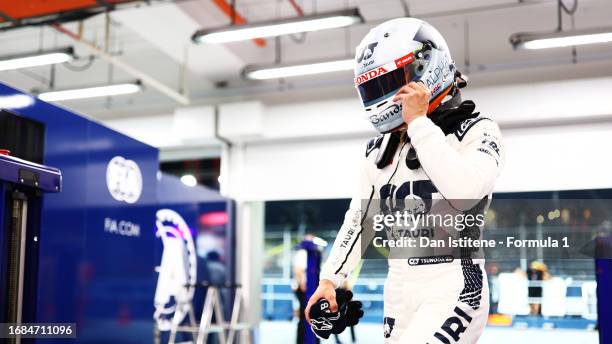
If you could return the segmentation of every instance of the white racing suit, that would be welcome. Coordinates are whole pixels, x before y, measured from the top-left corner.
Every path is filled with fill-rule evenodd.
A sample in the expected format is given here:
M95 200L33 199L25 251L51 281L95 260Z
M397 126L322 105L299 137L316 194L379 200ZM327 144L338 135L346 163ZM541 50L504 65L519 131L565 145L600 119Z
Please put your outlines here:
M462 121L457 130L447 135L427 117L423 116L411 122L407 131L410 142L401 143L395 152L391 163L379 170L374 162L380 148L380 139L373 139L368 145L361 167L361 178L357 193L353 198L329 257L323 267L320 277L331 281L339 287L360 261L362 250L361 237L365 236L362 217L368 200L376 202L386 198L405 199L427 199L434 203L442 202L457 208L452 200L476 200L468 206L462 203L460 211L467 210L483 199L489 199L496 179L504 161L501 143L501 133L496 123L487 118L479 117ZM483 259L454 259L420 263L413 259L388 259L388 274L384 290L384 343L432 344L437 343L476 343L487 322L489 306L488 289ZM411 144L415 149L421 166L414 170L407 167L406 156Z

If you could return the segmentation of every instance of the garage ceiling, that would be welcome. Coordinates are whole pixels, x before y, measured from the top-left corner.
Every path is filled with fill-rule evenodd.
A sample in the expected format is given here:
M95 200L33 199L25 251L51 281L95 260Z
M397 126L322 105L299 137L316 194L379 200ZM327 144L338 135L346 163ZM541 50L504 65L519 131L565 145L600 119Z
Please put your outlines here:
M83 19L100 12L113 9L120 5L135 2L137 0L21 0L17 1L12 1L0 2L0 18L1 28L11 28L18 27L35 23L60 22L71 20Z
M283 62L352 56L354 47L370 28L383 20L403 15L405 10L400 0L354 0L296 1L305 13L359 7L366 20L364 25L280 38L280 56L274 39L267 39L264 47L249 41L218 45L193 45L189 36L198 28L207 28L230 24L230 19L219 5L219 0L183 0L172 2L131 3L111 12L110 38L105 37L106 29L105 15L96 15L83 21L83 38L107 49L110 53L167 85L188 95L194 104L225 102L240 99L259 99L269 103L353 95L350 72L268 82L246 82L241 77L241 70L246 64L272 62L279 58ZM472 77L472 82L479 85L550 80L608 75L612 75L612 44L604 45L542 51L514 51L508 41L510 34L519 31L551 31L556 25L556 0L437 0L404 0L411 15L428 20L446 36L458 66ZM77 47L78 60L66 65L0 72L0 81L25 90L72 87L128 80L132 77L94 56L85 49ZM174 101L148 86L145 92L131 96L65 102L66 106L100 118L168 113L178 106ZM0 31L1 56L73 45L71 40L46 25ZM118 1L70 0L23 0L2 3L0 11L9 16L40 16L59 10L66 11L94 8L101 3L109 4ZM236 10L246 21L253 22L297 15L289 0L236 0ZM612 2L608 0L580 0L573 24L576 28L584 28L610 25ZM76 22L63 24L74 33L80 30ZM563 22L566 30L573 25L567 16Z

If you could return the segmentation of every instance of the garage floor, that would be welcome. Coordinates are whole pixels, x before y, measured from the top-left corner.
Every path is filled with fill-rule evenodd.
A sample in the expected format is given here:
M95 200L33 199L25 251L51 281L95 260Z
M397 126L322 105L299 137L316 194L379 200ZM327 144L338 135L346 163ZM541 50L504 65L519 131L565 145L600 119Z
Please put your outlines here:
M478 344L501 344L534 343L577 344L599 344L598 335L597 331L581 330L567 330L563 329L553 330L531 329L493 328L487 328ZM259 331L260 339L260 343L273 344L286 344L295 342L295 322L287 322L279 321L269 322L265 321L261 323ZM356 329L357 343L382 343L381 326L373 324L360 324ZM342 334L340 339L342 343L351 343L350 338L350 333L347 331ZM334 343L333 338L324 342L327 343Z

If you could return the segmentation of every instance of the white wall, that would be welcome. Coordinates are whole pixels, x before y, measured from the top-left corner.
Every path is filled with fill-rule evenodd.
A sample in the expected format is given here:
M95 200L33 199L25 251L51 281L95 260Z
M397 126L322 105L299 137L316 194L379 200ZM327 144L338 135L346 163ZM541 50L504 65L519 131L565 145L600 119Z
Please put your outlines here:
M173 149L181 147L190 147L195 145L204 146L216 145L217 141L213 139L214 133L214 108L211 106L193 106L195 107L178 108L171 114L150 116L119 118L115 118L103 121L107 125L115 130L161 149Z
M357 174L358 159L362 157L365 150L365 139L346 139L250 145L233 148L231 155L240 151L242 170L231 178L230 186L225 189L233 197L248 200L335 198L349 197ZM494 190L500 192L551 190L590 189L612 187L612 159L607 153L608 147L612 147L612 122L600 124L590 124L528 129L502 129L504 137L504 148L507 154L507 162Z
M503 173L496 184L496 191L526 191L549 190L591 189L612 187L612 159L608 151L612 144L612 122L542 128L508 129L503 131L507 160Z

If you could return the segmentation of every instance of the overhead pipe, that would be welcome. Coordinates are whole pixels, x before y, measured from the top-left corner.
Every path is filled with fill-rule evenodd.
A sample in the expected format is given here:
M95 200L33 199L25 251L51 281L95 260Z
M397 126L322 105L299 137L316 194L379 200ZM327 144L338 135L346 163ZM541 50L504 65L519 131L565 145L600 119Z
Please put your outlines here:
M215 138L216 139L222 143L226 148L231 148L232 144L231 140L225 137L220 134L220 110L219 105L214 105L214 132L213 134Z
M291 5L294 9L298 15L299 16L304 16L304 12L300 5L295 1L297 0L289 0L289 1Z
M140 80L142 83L155 89L183 105L190 105L190 99L154 78L148 74L139 70L115 57L99 47L95 44L85 40L77 34L67 29L58 23L53 23L51 27L70 38L76 43L85 47L108 62Z

